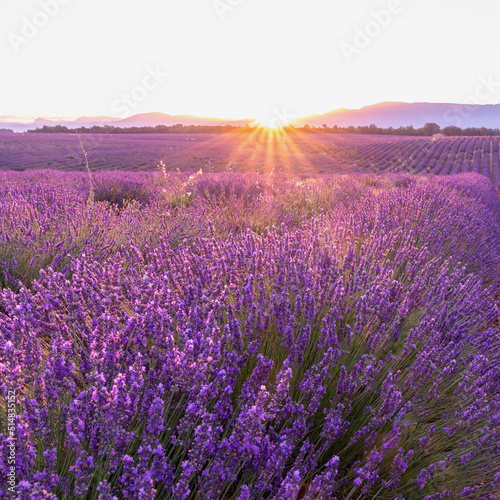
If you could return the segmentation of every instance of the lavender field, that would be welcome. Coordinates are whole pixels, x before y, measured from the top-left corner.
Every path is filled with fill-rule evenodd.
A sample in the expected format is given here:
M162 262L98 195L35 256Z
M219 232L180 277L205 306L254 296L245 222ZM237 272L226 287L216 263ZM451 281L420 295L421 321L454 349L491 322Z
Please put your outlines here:
M81 136L91 156L91 167L96 170L155 170L159 160L163 161L168 170L195 171L202 169L207 172L228 171L265 173L273 170L295 174L402 173L446 175L471 172L485 175L496 187L500 182L500 160L499 151L500 137L448 137L444 138L329 134L315 133L271 133L264 129L248 134L238 133L216 134L137 134L115 135L98 134ZM75 134L25 134L0 134L0 169L26 170L36 168L46 168L70 171L85 169L78 138Z
M497 165L498 147L481 138L481 162L466 138L446 141L431 169L458 173L452 176L389 174L315 175L185 172L63 172L52 170L0 171L0 368L3 393L0 421L0 496L24 499L308 499L494 499L500 490L500 329L497 309L500 247L500 200L482 165ZM399 139L368 147L360 137L347 142L364 158L393 154L396 146L411 155L426 139ZM18 487L9 491L8 443L14 443ZM431 152L415 156L416 169ZM444 156L461 158L452 165Z

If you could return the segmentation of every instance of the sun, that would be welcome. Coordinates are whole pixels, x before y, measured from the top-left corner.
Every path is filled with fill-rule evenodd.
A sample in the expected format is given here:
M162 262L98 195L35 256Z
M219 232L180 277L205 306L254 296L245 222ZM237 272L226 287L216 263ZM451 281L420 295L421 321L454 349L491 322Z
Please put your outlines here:
M287 112L286 108L281 109L273 108L273 109L262 112L256 119L254 124L260 128L264 128L274 130L281 129L285 127L290 126L295 116L291 115Z
M283 125L271 123L267 123L264 121L262 121L258 120L257 125L260 129L261 128L267 129L273 131L277 131L283 127Z
M283 126L269 126L261 124L259 124L258 127L259 128L273 134L278 134L282 132L283 130Z
M283 127L283 124L282 124L275 120L271 119L268 117L261 117L256 119L253 125L258 128L267 129L275 131Z

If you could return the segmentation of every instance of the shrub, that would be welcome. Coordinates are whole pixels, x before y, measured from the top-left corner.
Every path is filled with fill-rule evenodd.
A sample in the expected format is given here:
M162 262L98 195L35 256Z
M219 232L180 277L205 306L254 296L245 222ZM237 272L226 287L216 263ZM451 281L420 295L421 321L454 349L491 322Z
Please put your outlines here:
M0 365L4 393L15 391L18 414L15 424L18 493L21 499L53 494L61 498L318 499L335 498L483 498L496 489L499 479L500 343L491 267L498 262L500 243L498 224L499 202L493 203L490 187L473 176L406 184L396 175L384 189L362 178L316 179L308 196L326 201L326 194L346 187L362 196L341 196L321 214L306 213L296 226L282 225L256 234L247 227L256 215L249 212L271 206L274 218L291 211L281 196L289 190L290 201L302 194L295 181L279 180L250 206L237 201L225 212L223 203L200 197L184 210L183 239L161 230L164 204L124 211L116 219L127 227L156 225L156 237L141 248L131 240L118 251L97 257L90 251L73 257L65 270L42 269L30 289L2 290L0 297ZM1 454L8 453L6 412L1 412ZM197 235L190 223L209 213L212 218ZM2 462L0 491L7 496L7 463ZM231 215L242 225L236 233L223 223Z

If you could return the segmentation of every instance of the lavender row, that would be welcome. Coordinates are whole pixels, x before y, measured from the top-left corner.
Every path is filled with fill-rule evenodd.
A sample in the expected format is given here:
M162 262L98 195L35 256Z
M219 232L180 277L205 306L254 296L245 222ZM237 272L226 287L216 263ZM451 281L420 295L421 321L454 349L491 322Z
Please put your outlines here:
M362 148L360 152L360 164L369 163L376 172L405 172L417 174L428 174L445 175L471 172L480 174L489 179L497 186L500 181L500 159L498 155L499 138L481 137L455 137L457 138L407 139L394 140L383 145L376 141L371 147Z
M202 168L206 171L268 172L273 169L286 172L314 174L373 173L383 172L445 175L472 172L488 177L496 186L500 181L499 137L417 137L310 133L272 134L262 131L249 134L141 134L114 135L106 134L85 135L83 139L92 169L99 171L114 169L127 171L154 170L160 158L170 171L196 171ZM48 168L73 171L86 168L76 134L12 134L0 136L0 169L25 170Z
M81 498L268 499L391 498L491 498L500 481L499 422L500 341L495 300L500 244L499 203L492 185L480 175L468 174L442 178L405 175L302 178L223 175L162 175L110 173L96 180L93 199L83 174L7 173L0 176L0 248L5 279L0 299L0 365L3 393L16 392L18 411L15 421L17 498ZM31 276L18 264L26 244L38 259L39 275ZM1 414L1 458L9 454L6 415ZM7 498L7 461L2 459L0 491Z

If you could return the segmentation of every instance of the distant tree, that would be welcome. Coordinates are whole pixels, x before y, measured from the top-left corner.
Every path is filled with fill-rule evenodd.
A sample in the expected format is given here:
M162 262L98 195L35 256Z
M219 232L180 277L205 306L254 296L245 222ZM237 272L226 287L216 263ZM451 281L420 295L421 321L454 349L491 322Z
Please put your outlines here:
M473 127L469 127L465 129L464 128L463 134L469 136L477 136L481 135L481 130L478 128Z
M412 136L417 135L417 132L412 125L406 127L402 126L395 130L395 134L400 135Z
M178 124L170 126L162 125L138 127L119 127L108 125L101 126L95 125L89 128L85 127L80 127L73 129L61 125L49 126L45 125L41 128L29 129L27 133L63 133L76 132L82 134L150 134L185 133L247 133L254 129L247 124L244 126L222 125L211 126L207 125L187 125ZM393 128L380 128L373 124L366 126L355 126L341 127L334 125L330 127L323 125L323 127L306 125L299 127L289 125L285 127L287 133L307 132L312 133L351 134L367 134L409 136L423 136L431 134L437 138L440 130L439 125L427 123L426 127L416 129L412 126ZM441 136L500 136L500 129L480 128L468 128L462 129L455 126L447 126L442 131ZM6 133L5 129L0 129L0 133Z
M441 130L439 125L435 123L431 123L427 122L424 126L422 130L425 136L431 136L440 132Z
M457 126L446 126L442 131L442 133L446 136L460 136L464 133L463 132L461 128Z

